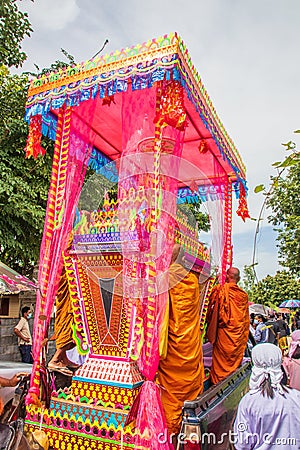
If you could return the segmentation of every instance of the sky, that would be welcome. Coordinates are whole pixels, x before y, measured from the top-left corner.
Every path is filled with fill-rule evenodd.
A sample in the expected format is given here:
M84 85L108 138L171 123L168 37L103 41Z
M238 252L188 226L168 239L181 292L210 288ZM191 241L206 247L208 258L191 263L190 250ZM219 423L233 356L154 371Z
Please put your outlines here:
M269 176L277 174L271 164L282 159L287 155L282 144L292 140L299 146L299 137L292 132L300 128L299 108L300 100L299 80L300 76L299 50L300 46L300 0L108 0L21 0L19 8L27 12L34 31L30 37L24 41L23 48L29 57L21 70L35 71L34 63L41 69L49 66L57 59L64 59L60 49L64 49L79 62L91 59L108 39L105 53L109 53L176 31L184 41L218 114L226 129L239 151L246 166L249 191L248 201L251 218L257 219L263 202L263 194L254 194L254 187L260 184L269 185ZM268 211L263 214L256 249L256 271L259 279L280 270L277 259L276 236L267 220ZM247 220L245 224L234 212L233 223L234 264L241 269L252 262L256 220Z

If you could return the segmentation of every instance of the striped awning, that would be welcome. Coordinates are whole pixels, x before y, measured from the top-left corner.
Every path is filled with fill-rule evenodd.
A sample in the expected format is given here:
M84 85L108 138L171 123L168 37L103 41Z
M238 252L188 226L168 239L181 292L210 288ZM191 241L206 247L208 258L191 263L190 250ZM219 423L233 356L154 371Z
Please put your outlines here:
M22 275L5 265L4 263L0 262L0 295L4 295L17 294L20 292L33 290L37 289L37 285L32 281L28 278Z

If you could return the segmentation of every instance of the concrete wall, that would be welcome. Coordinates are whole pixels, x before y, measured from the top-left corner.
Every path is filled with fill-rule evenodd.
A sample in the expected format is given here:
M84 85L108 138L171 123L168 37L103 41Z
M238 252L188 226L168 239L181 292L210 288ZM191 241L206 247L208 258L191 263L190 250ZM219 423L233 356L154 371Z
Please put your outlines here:
M23 291L25 292L20 292L19 296L20 302L20 311L24 306L28 306L31 308L32 312L34 312L36 301L36 291Z
M18 346L18 340L17 336L13 332L14 328L18 322L19 318L1 318L0 321L0 361L21 361L20 353ZM55 351L55 342L51 342L49 345L48 355L47 359L48 361ZM53 335L54 323L53 318L50 323L49 336ZM32 334L33 319L29 319L29 324Z
M21 361L20 352L19 352L17 336L13 332L14 328L18 322L18 318L1 318L0 333L0 361Z

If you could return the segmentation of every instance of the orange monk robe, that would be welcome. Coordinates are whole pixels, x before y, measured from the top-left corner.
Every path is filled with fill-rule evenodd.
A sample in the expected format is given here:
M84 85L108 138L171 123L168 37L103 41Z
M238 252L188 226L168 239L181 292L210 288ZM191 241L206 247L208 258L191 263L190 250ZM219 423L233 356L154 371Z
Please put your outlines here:
M73 342L72 336L73 332L72 327L74 323L74 318L71 301L69 293L69 289L67 277L66 272L64 267L63 267L57 294L55 303L56 307L55 325L54 327L56 339L56 348L61 349L67 346L72 346Z
M190 273L179 264L173 264L170 269L169 312L169 317L168 336L166 357L160 361L158 372L158 382L161 386L161 394L162 402L166 416L167 426L170 433L179 433L182 419L182 409L184 401L195 399L203 390L204 370L202 348L202 342L200 332L200 296L198 279L194 274Z
M225 283L224 286L216 286L213 290L210 299L210 305L214 304L218 306L217 329L216 340L213 345L212 363L211 370L211 380L214 385L235 371L241 365L248 339L250 322L248 304L248 294L240 288L234 283Z

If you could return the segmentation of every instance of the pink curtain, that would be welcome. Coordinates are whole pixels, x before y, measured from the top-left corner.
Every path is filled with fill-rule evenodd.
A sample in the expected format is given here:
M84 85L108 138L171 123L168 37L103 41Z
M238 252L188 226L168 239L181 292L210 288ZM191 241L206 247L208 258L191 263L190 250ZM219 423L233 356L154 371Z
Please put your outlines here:
M182 91L178 84L172 81L160 83L150 89L123 94L122 119L122 139L123 147L119 175L119 218L123 256L124 295L131 327L131 338L128 357L136 359L140 370L146 379L129 415L128 421L135 419L136 435L135 445L151 449L168 449L173 447L168 442L162 443L156 437L161 433L165 433L166 425L158 388L154 381L159 363L159 339L160 327L168 299L168 273L174 242L174 236L179 166L184 134L184 123L170 122L168 114L186 118L182 106ZM168 166L168 173L163 173L162 166Z
M42 354L41 347L42 341L47 334L49 324L56 295L63 263L62 252L66 248L73 224L77 204L84 180L87 165L93 145L93 135L90 130L75 109L63 107L59 112L57 130L50 185L43 236L40 253L40 259L38 279L39 289L38 289L34 324L33 355L34 360L30 391L26 403L38 403L41 394L40 389L41 384ZM89 113L91 121L93 117L94 106L91 102L88 108L85 104L85 114Z

